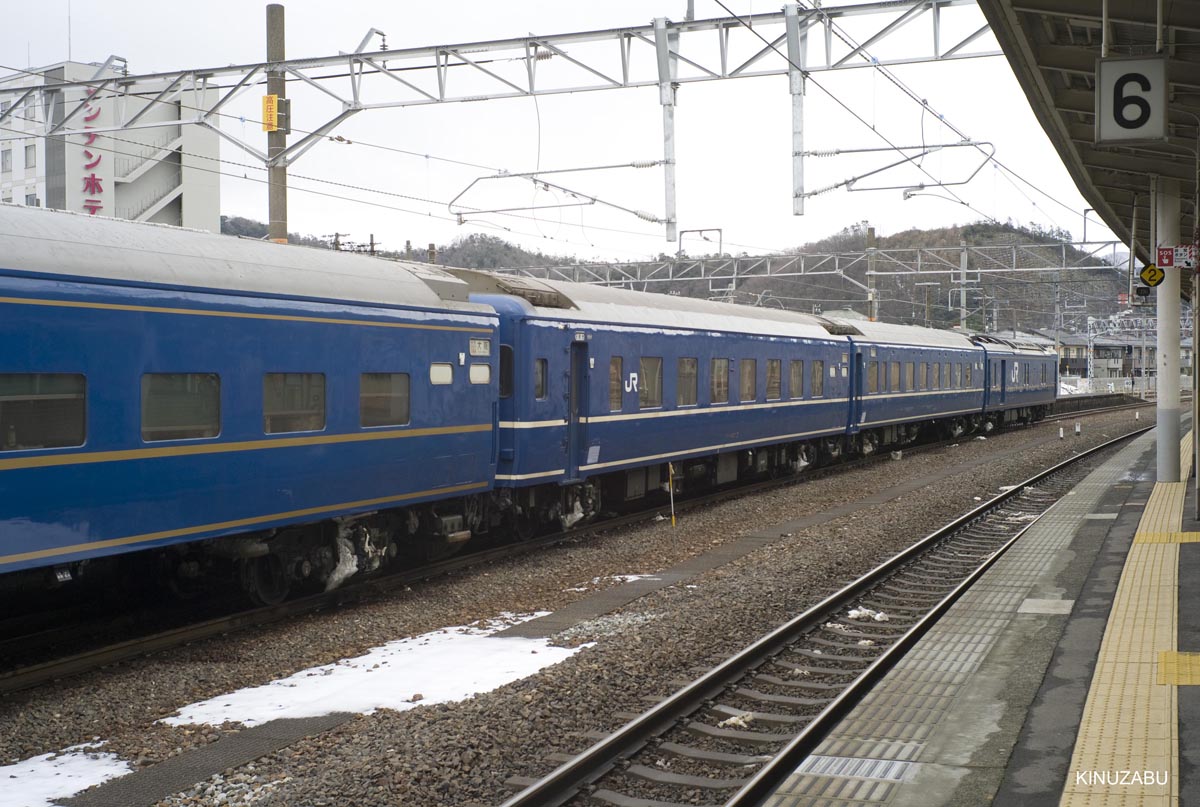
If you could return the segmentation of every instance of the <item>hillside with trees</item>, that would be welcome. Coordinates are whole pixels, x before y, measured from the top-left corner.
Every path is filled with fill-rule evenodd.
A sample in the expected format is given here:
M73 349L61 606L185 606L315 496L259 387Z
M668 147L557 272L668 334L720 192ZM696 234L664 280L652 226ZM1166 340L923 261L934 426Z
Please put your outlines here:
M1093 257L1063 245L1071 239L1069 232L1016 226L1010 223L978 222L967 225L878 235L875 242L877 273L875 286L881 321L949 328L959 322L959 275L916 273L916 249L932 252L943 268L958 267L961 243L981 247L1027 245L1017 253L1017 264L1025 269L1059 266L1065 249L1067 264L1098 264L1101 258L1115 259L1115 267L1096 269L1067 269L1060 272L1000 273L987 258L972 254L968 263L968 327L979 330L1040 329L1056 327L1056 297L1062 323L1068 331L1083 328L1087 316L1102 317L1119 311L1118 294L1127 291L1123 254ZM727 279L680 281L647 285L648 291L815 312L852 310L865 315L868 225L862 221L825 238L796 247L782 256L716 255L683 257L726 261L728 266L753 267L753 273L732 283ZM579 265L574 257L529 251L493 235L471 234L437 247L437 264L480 269L495 269ZM267 225L250 219L222 216L222 232L253 238L266 237ZM289 242L331 249L330 238L290 233ZM771 273L788 272L802 254L809 275L786 277ZM380 250L381 257L405 259L404 251ZM414 249L411 260L426 260L426 248Z

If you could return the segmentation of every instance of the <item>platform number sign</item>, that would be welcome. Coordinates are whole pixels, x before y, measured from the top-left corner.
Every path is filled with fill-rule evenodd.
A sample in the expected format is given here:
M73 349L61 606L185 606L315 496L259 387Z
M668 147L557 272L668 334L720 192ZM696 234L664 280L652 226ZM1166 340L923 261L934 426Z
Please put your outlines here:
M1133 141L1165 140L1167 136L1167 63L1163 57L1102 59L1097 61L1096 102L1096 125L1095 140L1096 144Z

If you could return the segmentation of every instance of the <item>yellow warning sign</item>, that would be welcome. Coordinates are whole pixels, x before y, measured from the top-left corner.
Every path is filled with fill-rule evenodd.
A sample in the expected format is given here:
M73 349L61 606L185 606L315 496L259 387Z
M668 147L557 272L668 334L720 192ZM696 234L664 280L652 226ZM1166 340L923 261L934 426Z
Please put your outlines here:
M273 94L263 95L262 104L262 127L263 131L270 132L278 130L278 96Z
M1158 286L1165 277L1165 271L1154 264L1147 264L1141 271L1139 276L1146 285L1152 287Z

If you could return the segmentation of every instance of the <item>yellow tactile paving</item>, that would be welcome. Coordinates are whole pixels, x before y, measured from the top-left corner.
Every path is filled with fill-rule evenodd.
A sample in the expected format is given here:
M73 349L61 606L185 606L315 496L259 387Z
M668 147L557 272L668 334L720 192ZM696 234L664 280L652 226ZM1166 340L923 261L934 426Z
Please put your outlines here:
M1138 532L1135 537L1135 543L1170 543L1175 544L1200 542L1200 532Z
M1200 655L1176 652L1178 608L1178 556L1180 543L1200 541L1200 533L1180 531L1187 483L1157 483L1145 508L1118 585L1078 733L1060 807L1179 807L1178 720L1177 684L1200 682ZM1191 468L1191 432L1181 444L1181 479L1187 479Z
M1162 651L1159 655L1157 683L1161 685L1200 685L1200 653L1173 651Z

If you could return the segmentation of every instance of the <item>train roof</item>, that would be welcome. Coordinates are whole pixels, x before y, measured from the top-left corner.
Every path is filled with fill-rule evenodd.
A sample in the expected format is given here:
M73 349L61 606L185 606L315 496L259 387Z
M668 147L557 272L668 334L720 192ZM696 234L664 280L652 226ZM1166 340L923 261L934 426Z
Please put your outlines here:
M989 351L998 352L1008 351L1019 354L1048 355L1056 355L1055 351L1051 346L1037 343L1030 341L1010 338L987 334L977 334L972 336L972 340L987 347Z
M855 342L866 343L911 345L950 349L978 350L976 346L968 336L960 332L865 320L853 320L852 325L859 330L861 335L854 338Z
M0 205L0 272L13 271L221 291L425 308L482 311L486 308L469 303L467 285L445 271L429 265L390 261L370 256L269 242L174 227L5 204Z
M474 270L450 269L452 273L468 282L475 293L506 294L524 299L528 313L542 318L583 322L600 322L643 327L656 327L844 340L847 336L858 342L878 344L895 344L970 350L978 348L962 333L885 323L820 316L787 310L724 303L681 296L645 293L596 285L525 277Z
M844 341L854 331L842 324L798 312L745 306L680 296L639 292L596 285L520 277L477 270L453 269L452 273L470 283L472 292L482 294L505 294L521 298L528 313L539 318L564 321L613 324L641 328L664 328L699 331L712 331Z

